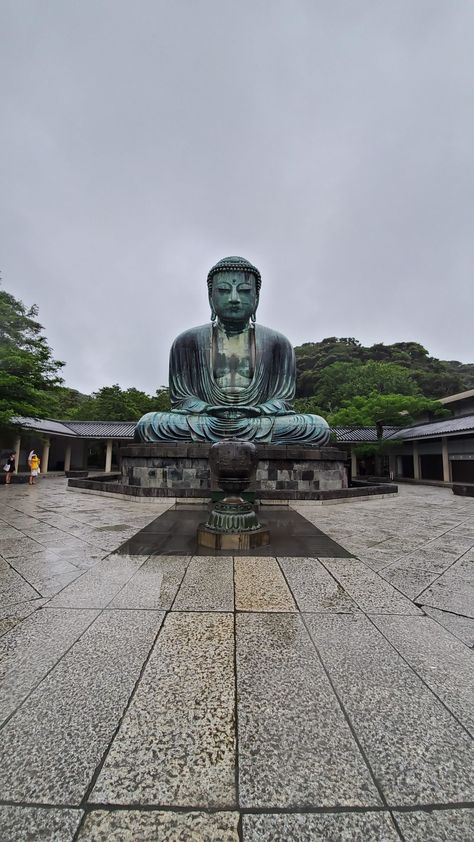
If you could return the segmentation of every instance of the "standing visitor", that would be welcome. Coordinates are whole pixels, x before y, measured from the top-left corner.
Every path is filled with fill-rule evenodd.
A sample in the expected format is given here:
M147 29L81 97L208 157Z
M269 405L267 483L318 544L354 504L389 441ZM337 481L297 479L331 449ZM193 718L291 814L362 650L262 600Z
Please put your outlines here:
M4 466L5 476L5 483L10 485L12 475L15 470L15 460L16 456L15 452L11 452L7 458L6 462Z
M34 450L30 452L29 459L30 471L29 484L32 485L36 483L36 478L40 472L40 460L38 456Z

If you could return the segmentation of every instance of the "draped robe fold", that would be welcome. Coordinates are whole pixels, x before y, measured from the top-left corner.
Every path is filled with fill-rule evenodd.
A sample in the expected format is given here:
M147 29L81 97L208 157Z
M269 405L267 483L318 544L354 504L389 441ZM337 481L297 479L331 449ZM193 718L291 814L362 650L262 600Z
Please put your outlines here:
M174 341L170 354L169 385L172 410L168 412L147 413L137 424L135 438L140 441L198 441L211 442L231 438L279 444L307 442L322 447L329 439L329 430L326 422L320 416L295 414L292 409L292 401L294 397L296 373L294 351L288 339L281 334L265 326L255 324L255 365L251 381L237 393L221 388L213 377L213 325L207 324L185 331ZM222 407L223 414L217 416L208 413L210 407ZM246 415L246 407L257 407L259 416Z

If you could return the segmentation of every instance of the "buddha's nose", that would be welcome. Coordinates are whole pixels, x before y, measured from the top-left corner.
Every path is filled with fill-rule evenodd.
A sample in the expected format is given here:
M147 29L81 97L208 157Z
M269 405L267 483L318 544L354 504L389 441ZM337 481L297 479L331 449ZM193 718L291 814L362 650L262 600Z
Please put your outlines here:
M231 297L230 299L231 303L239 303L240 299L238 292L236 288L237 287L232 287Z

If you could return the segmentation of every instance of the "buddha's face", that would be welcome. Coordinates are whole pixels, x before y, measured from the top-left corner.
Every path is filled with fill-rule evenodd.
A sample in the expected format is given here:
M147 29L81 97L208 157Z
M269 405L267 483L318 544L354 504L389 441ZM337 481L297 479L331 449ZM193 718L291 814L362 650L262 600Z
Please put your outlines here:
M213 277L212 288L210 296L210 304L220 320L225 323L227 322L244 323L248 322L252 314L256 311L258 304L256 281L254 274L242 271L231 272L226 271L218 273Z

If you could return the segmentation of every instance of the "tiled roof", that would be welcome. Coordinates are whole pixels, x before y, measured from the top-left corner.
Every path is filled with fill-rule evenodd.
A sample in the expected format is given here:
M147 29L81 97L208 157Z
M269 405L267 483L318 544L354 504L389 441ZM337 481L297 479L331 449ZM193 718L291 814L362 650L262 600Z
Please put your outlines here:
M78 436L82 438L133 438L136 422L132 421L97 422L93 421L89 422L79 421L66 421L65 424Z
M406 440L430 437L438 437L453 434L474 431L474 415L467 415L427 423L400 429L389 437Z
M48 434L67 436L76 436L76 433L67 426L67 422L62 422L49 419L41 419L30 417L22 417L18 416L13 419L14 423L20 426L24 429L31 429L37 432Z
M64 436L86 439L133 439L136 421L116 421L112 422L88 421L57 421L50 419L41 419L17 417L16 422L24 429L30 429L44 434ZM430 437L439 437L445 435L474 431L474 415L468 415L402 428L387 426L383 426L383 439L398 439L409 440ZM337 443L368 443L377 441L377 432L376 427L338 427L330 428L335 435Z
M442 398L439 399L440 403L445 404L456 402L460 402L464 400L468 400L474 397L474 388L469 390Z
M331 432L335 434L338 443L358 443L373 442L377 441L377 431L376 427L332 427ZM399 428L391 426L384 426L382 439L390 438Z
M30 429L45 434L84 438L118 438L133 439L136 421L95 422L97 421L57 421L50 419L40 419L28 417L16 417L13 421L24 429Z

